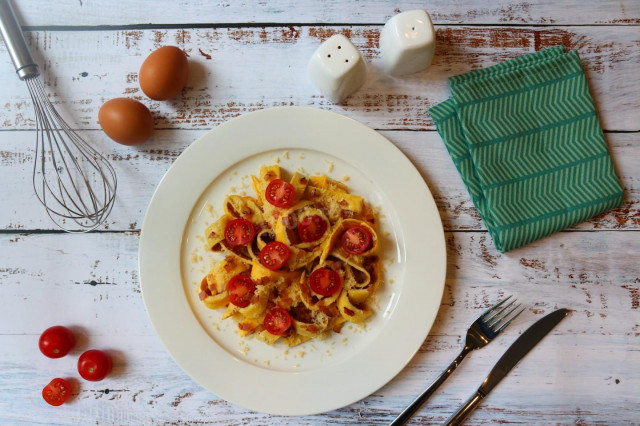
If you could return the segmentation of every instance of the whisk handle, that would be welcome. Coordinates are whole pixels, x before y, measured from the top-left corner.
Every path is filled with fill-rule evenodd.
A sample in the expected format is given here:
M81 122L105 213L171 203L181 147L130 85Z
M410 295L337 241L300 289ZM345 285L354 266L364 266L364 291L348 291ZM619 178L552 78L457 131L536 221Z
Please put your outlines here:
M22 30L18 22L9 0L0 0L0 32L13 62L17 73L21 80L39 75L39 69L30 52L23 35Z

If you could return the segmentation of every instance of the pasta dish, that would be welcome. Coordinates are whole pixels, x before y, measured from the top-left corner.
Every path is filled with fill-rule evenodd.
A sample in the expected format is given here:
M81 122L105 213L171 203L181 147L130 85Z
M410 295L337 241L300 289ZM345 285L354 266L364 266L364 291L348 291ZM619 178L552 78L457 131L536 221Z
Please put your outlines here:
M252 335L269 344L281 341L292 347L314 338L323 338L334 332L339 332L346 323L362 324L372 313L372 297L381 282L377 214L361 195L350 194L346 185L325 176L305 176L295 171L289 179L278 165L262 166L257 176L250 176L256 197L229 194L223 202L224 214L206 229L205 236L208 250L226 255L205 276L198 287L199 298L210 309L225 309L221 319L234 318L241 337Z

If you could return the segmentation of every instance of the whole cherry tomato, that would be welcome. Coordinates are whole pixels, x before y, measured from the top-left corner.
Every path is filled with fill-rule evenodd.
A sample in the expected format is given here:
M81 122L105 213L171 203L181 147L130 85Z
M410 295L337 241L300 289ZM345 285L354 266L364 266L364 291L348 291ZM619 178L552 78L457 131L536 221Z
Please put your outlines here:
M46 356L50 358L59 358L68 354L75 344L75 338L72 332L67 328L63 326L54 326L45 330L39 338L39 347L41 352Z
M112 361L110 356L106 352L99 350L88 350L81 355L78 360L78 373L85 379L91 381L99 381L105 378L112 370Z

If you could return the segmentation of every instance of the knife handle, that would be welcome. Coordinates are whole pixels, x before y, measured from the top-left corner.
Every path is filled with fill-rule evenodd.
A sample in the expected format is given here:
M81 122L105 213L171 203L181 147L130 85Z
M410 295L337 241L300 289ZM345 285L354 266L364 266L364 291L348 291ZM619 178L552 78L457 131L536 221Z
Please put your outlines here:
M456 426L462 424L463 422L476 407L483 398L483 396L477 391L472 397L468 399L466 403L444 423L444 426Z

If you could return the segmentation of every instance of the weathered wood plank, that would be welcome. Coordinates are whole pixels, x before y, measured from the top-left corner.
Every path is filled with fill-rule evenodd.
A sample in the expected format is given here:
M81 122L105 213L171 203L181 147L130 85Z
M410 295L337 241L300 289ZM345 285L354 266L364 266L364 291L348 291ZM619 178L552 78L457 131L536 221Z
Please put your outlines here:
M427 8L435 22L441 24L545 24L560 25L583 24L636 24L640 22L640 8L634 0L614 1L581 1L573 0L560 2L505 0L488 2L480 0L466 0L453 2L441 0L433 0L427 4L416 0L400 2L367 0L346 3L336 0L325 0L318 2L291 2L283 0L261 1L193 1L176 3L171 1L148 1L128 2L121 0L106 3L92 0L77 1L67 0L52 3L33 0L21 0L18 5L25 25L78 25L197 24L244 23L248 22L269 23L383 23L398 12Z
M442 27L437 29L438 45L434 62L428 70L402 78L389 77L381 69L378 41L380 26L346 27L252 27L180 30L64 31L39 31L28 34L28 40L37 62L42 65L43 79L54 102L71 117L69 121L73 128L98 129L97 114L102 102L115 97L125 96L141 100L153 110L157 128L210 128L244 112L282 105L312 106L345 113L378 129L433 130L434 126L428 112L428 108L450 97L447 77L494 64L554 45L563 44L581 54L604 129L610 130L636 131L640 129L640 87L637 70L640 66L640 39L635 26L550 28ZM306 69L309 58L322 41L338 32L346 34L363 53L370 66L366 84L343 105L332 105L310 84ZM151 101L140 92L137 78L140 65L149 52L164 44L178 45L190 55L191 75L182 96L170 102ZM3 129L31 129L35 126L30 97L26 88L12 72L13 68L2 44L0 54L0 98L4 104L0 114L0 124Z
M574 310L500 385L471 418L469 424L517 422L528 424L630 424L638 418L637 390L640 385L640 360L635 354L640 336L637 323L640 250L635 232L565 232L553 236L550 246L535 244L501 256L491 249L484 232L447 232L448 264L447 284L436 323L419 352L397 378L372 395L348 407L318 416L287 418L249 412L217 398L194 383L175 364L161 346L144 312L136 270L138 235L134 233L0 235L0 301L0 393L12 397L0 400L0 423L39 422L50 424L118 424L163 423L320 425L325 424L386 424L447 365L461 347L465 329L484 309L505 294L514 294L530 307L497 341L470 356L416 417L415 423L439 424L471 393L510 343L532 322L559 306ZM81 338L72 355L58 360L45 359L36 349L38 334L53 323L71 325ZM103 382L89 383L76 378L75 358L81 351L94 347L110 350L116 361L114 374ZM40 400L40 389L55 375L74 379L76 390L72 403L54 411Z
M118 191L116 203L105 229L114 230L139 230L152 194L165 172L182 151L205 131L160 130L155 132L153 139L137 147L126 147L113 143L100 131L91 131L83 133L100 151L106 153L115 167L118 178ZM430 188L438 206L445 230L479 230L483 228L480 218L437 132L382 131L381 133L400 148L419 170ZM30 131L15 132L0 132L0 173L3 183L0 192L1 199L10 200L0 211L0 229L13 230L56 229L44 212L34 195L31 179L34 157L35 133ZM639 135L631 133L614 133L607 136L616 167L626 192L624 206L599 216L578 226L582 230L604 229L631 230L640 229L640 189L638 185L640 169Z

